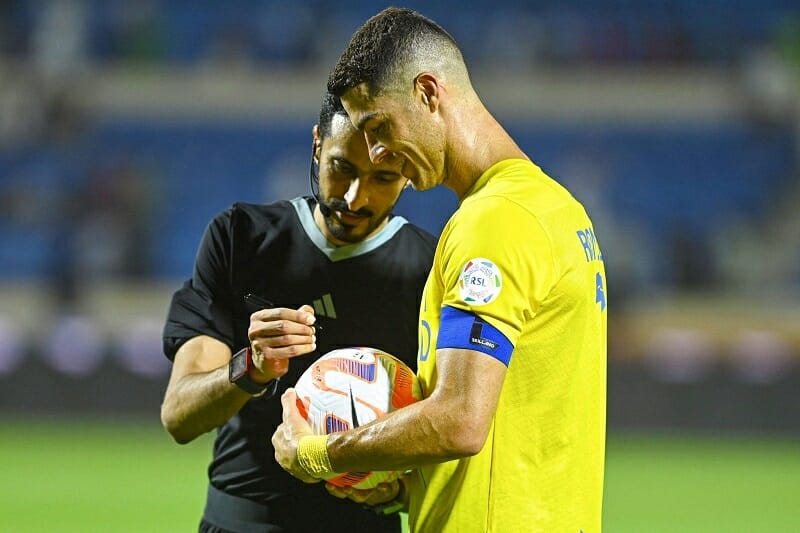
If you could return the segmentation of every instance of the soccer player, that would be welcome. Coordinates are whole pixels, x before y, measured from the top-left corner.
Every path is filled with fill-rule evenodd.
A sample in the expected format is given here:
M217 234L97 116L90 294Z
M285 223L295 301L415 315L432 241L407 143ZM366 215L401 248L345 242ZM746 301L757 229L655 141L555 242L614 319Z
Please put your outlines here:
M328 96L323 102L318 126L313 128L312 189L318 171L319 194L265 205L238 203L215 217L208 225L197 255L193 276L174 294L164 330L164 353L174 361L161 412L162 423L178 443L185 443L216 428L206 504L199 530L205 532L400 532L400 515L382 516L350 501L334 499L321 485L305 485L284 472L274 460L269 438L281 420L281 403L275 392L283 392L319 355L344 346L372 346L397 356L415 367L417 318L422 289L433 259L435 237L391 213L407 181L400 173L399 159L388 158L372 164L362 134L353 128L337 99Z
M308 481L327 472L416 469L408 485L410 529L415 532L527 531L585 533L600 531L604 468L607 303L603 259L591 222L580 202L530 160L482 103L471 84L461 52L451 36L433 21L407 9L387 8L359 27L330 75L327 89L340 97L354 126L363 131L373 161L402 157L402 173L421 191L443 183L457 194L460 204L441 234L423 296L419 321L418 373L425 399L355 430L314 437L296 409L294 391L283 394L284 422L272 437L278 462L298 477Z

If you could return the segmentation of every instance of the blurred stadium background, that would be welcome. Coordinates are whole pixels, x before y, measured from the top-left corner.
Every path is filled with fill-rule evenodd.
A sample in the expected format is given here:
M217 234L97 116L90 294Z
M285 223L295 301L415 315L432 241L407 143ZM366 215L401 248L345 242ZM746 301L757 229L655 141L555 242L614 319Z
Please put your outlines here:
M361 1L12 0L0 3L0 437L1 460L0 531L192 531L202 502L209 439L178 448L159 428L158 409L170 367L161 352L160 331L171 292L190 274L196 248L208 219L234 201L268 201L306 193L310 135L328 71L354 28L385 5ZM475 0L401 3L436 19L460 41L482 98L540 166L571 189L590 211L606 260L610 296L609 433L605 526L608 531L787 531L800 529L800 136L800 8L795 1ZM444 190L405 193L398 211L438 235L457 202Z

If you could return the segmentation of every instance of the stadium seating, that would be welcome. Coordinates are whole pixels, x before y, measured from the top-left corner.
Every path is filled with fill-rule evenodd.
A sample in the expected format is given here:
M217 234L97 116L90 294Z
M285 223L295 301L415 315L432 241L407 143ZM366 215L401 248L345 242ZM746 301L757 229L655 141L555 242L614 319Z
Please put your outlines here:
M687 232L707 243L725 233L727 222L740 217L758 218L788 184L792 160L791 136L787 134L763 138L746 123L682 128L609 127L592 130L576 127L513 123L508 126L538 163L587 203L599 201L599 208L612 214L618 220L643 230L657 255L667 257L675 233ZM155 217L149 224L150 273L163 279L188 276L196 245L209 218L235 201L265 201L307 192L308 130L299 124L187 123L116 121L96 125L79 144L88 153L103 155L86 158L70 179L60 176L58 156L51 153L52 165L35 164L40 180L27 183L39 197L68 192L88 181L93 167L114 159L128 159L153 185ZM43 275L51 267L53 244L59 238L55 228L44 225L24 225L0 216L0 277ZM438 234L456 203L450 191L436 191L434 198L408 192L398 211ZM0 174L12 177L0 183L0 193L31 174L36 156L0 159ZM670 283L669 264L650 274L655 281ZM598 179L600 191L586 192L600 198L581 198L581 194ZM589 169L572 165L578 156L589 160ZM430 210L430 201L443 202L450 209ZM76 154L61 154L63 160Z
M18 136L4 115L0 121L0 401L12 412L157 412L170 366L160 350L161 326L169 295L191 272L195 251L209 218L235 201L264 202L308 193L309 128L314 117L249 113L248 105L259 107L261 83L277 72L287 78L325 72L354 29L378 8L372 1L268 1L87 0L82 2L0 2L0 68L24 77L15 90L34 94L15 112L25 127ZM787 32L795 44L800 11L796 0L745 0L737 3L640 0L488 0L427 2L411 0L403 3L443 23L461 45L474 72L502 83L507 72L519 77L516 89L525 96L540 72L589 80L597 73L616 81L618 72L653 72L670 97L670 82L692 87L691 73L711 73L731 100L715 118L642 112L635 122L614 121L618 107L610 106L601 116L562 122L558 110L529 122L508 107L501 121L530 156L588 207L603 250L609 282L609 422L612 427L798 429L800 368L797 306L789 294L800 279L776 279L769 293L756 275L747 288L713 270L720 249L737 247L740 228L755 242L775 224L760 225L797 184L797 127L780 114L748 115L759 110L747 70L754 48L774 46ZM54 135L51 101L61 88L57 76L48 88L42 62L70 41L41 22L55 6L81 9L79 27L58 28L80 43L72 56L50 65L80 81L76 94L94 102L93 82L115 76L118 86L142 72L147 85L164 78L227 81L230 73L250 80L250 98L229 117L223 110L206 114L204 99L161 117L158 113L185 96L166 82L167 102L139 116L131 91L111 91L123 104L99 89L97 105L78 115L72 135ZM396 211L438 235L457 203L452 192L441 187L425 193L404 192ZM751 246L729 263L769 263L767 245L800 251L790 231L761 247ZM0 104L15 100L4 93L15 80L0 85ZM149 92L149 103L161 104L159 92ZM663 97L649 85L650 103ZM565 99L593 101L583 92ZM238 101L236 87L222 95Z
M554 0L473 0L466 2L409 0L403 3L437 20L455 20L449 29L476 61L553 61L565 63L618 63L699 61L709 63L729 63L738 57L744 44L772 39L797 11L797 3L790 0L744 0L731 7L723 2L670 1L582 0L565 3ZM194 65L210 61L235 58L262 64L294 64L308 62L323 52L333 37L338 47L359 23L376 12L375 4L361 0L344 0L333 3L316 0L299 0L292 2L241 0L234 2L198 1L188 10L185 3L174 0L154 0L136 3L94 0L85 3L85 45L91 58L97 61L163 62L171 64ZM13 31L0 44L8 53L23 53L30 48L46 2L15 2L1 10Z

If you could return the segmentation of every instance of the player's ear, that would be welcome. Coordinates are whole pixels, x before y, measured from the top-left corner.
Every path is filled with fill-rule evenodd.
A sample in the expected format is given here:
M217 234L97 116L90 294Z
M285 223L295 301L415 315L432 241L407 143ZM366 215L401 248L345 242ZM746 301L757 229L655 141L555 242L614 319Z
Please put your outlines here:
M434 74L427 72L422 72L414 79L415 90L415 94L426 107L432 112L437 111L440 101L440 92L442 88L438 80Z

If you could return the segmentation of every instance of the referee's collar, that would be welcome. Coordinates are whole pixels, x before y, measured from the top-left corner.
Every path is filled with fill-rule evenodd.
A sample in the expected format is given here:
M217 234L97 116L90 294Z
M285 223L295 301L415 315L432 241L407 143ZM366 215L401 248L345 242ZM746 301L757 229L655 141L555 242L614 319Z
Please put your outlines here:
M333 262L339 261L366 254L376 249L391 239L408 221L402 216L392 216L385 226L376 234L360 242L339 246L332 245L326 238L314 220L312 208L305 197L298 197L290 201L296 212L300 222L305 232L317 248L321 251Z

